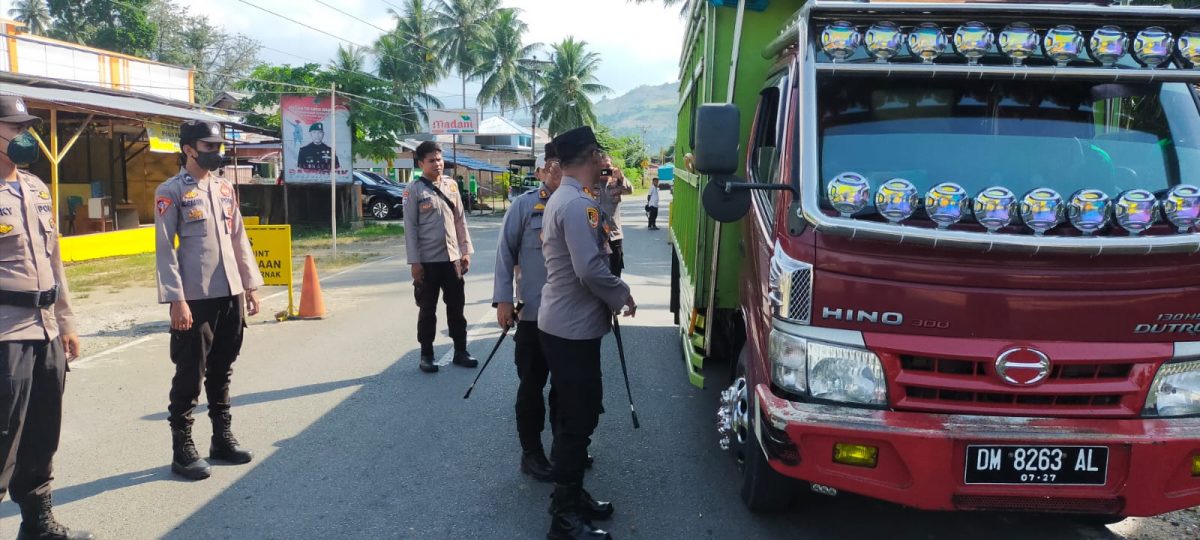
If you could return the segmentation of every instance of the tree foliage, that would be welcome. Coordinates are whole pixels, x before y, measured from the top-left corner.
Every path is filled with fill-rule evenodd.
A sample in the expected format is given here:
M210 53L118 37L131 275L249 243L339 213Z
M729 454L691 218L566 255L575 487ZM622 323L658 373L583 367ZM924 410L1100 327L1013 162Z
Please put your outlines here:
M499 10L487 20L488 30L481 41L473 44L475 56L478 60L472 76L483 84L476 100L481 105L496 105L502 113L517 109L523 102L528 103L533 100L533 82L539 75L537 71L530 67L524 61L532 57L538 48L536 44L524 44L523 37L528 30L528 25L519 19L520 10L511 7Z
M612 90L599 83L596 75L601 61L598 53L587 50L587 43L570 36L552 46L554 53L553 64L545 78L544 89L537 103L539 117L544 122L552 136L583 125L595 126L597 122L592 99Z
M102 49L143 57L150 53L155 42L156 28L147 18L147 7L152 0L49 0L48 5L53 24L50 35L56 38L75 42Z
M15 20L25 24L29 33L40 35L46 35L53 24L53 20L45 0L16 0L7 14Z
M222 92L232 89L237 81L249 74L258 62L258 56L261 46L256 40L241 34L230 34L213 25L205 15L192 15L186 5L177 4L172 0L151 0L147 10L147 17L157 30L148 57L159 62L187 67L194 70L196 102L207 103Z

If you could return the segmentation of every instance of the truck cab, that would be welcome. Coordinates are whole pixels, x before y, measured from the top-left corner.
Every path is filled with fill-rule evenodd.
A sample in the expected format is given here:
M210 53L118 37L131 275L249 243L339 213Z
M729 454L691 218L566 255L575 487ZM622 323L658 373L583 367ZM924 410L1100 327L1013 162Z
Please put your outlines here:
M783 509L800 492L831 494L846 491L928 510L997 510L1066 513L1108 522L1200 505L1200 238L1200 108L1195 86L1200 80L1200 11L1164 8L1040 3L874 3L812 1L803 4L756 54L732 52L725 99L692 100L676 161L687 165L674 199L705 211L672 208L677 313L689 377L703 385L698 362L728 359L731 376L718 413L722 432L743 469L741 496L755 510ZM755 19L743 7L736 16L705 6L709 34L732 17L736 45ZM744 63L758 65L757 81L742 77Z

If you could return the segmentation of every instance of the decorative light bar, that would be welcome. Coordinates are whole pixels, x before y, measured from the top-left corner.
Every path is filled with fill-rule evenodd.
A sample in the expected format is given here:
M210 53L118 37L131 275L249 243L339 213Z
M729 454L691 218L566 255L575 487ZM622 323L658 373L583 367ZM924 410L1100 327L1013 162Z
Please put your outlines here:
M1089 41L1089 48L1092 57L1104 67L1113 67L1125 54L1128 48L1128 40L1123 30L1116 26L1109 25L1098 28L1094 31Z
M1047 32L1042 43L1045 56L1055 61L1058 67L1066 67L1070 61L1075 60L1083 50L1084 43L1082 35L1073 25L1058 25Z
M868 30L865 37L865 42L868 52L875 58L877 63L884 63L899 54L904 40L904 34L894 22L884 21L872 25ZM1200 39L1196 43L1200 46Z
M1057 191L1047 188L1037 188L1027 193L1021 200L1019 206L1022 219L1029 228L1033 230L1036 236L1041 236L1047 231L1055 227L1062 222L1064 214L1063 200Z
M843 217L850 217L864 209L869 202L870 186L866 178L858 173L850 172L845 172L838 175L829 182L827 192L830 203Z
M1017 215L1037 237L1067 221L1085 236L1092 236L1114 222L1132 235L1137 235L1153 226L1158 220L1160 211L1165 220L1175 226L1178 234L1187 234L1200 225L1200 187L1182 183L1169 190L1160 201L1150 190L1138 189L1124 191L1115 201L1101 189L1080 189L1066 200L1054 189L1044 187L1033 189L1018 199L1011 190L1002 186L987 187L972 198L960 184L945 181L932 187L922 198L913 182L903 178L893 178L885 182L872 195L870 181L861 173L846 171L832 178L825 189L829 204L844 218L850 218L862 212L873 201L876 212L893 225L900 225L913 216L922 205L927 216L942 231L973 214L977 222L992 234L1012 225Z
M991 30L983 23L972 21L959 26L954 35L953 40L956 51L967 59L969 65L979 65L979 59L989 53L995 41L995 37Z
M1023 22L1011 22L997 35L985 24L974 20L958 26L950 39L938 23L922 22L906 33L896 22L880 21L869 26L865 32L849 21L839 20L825 26L819 34L821 48L834 63L846 63L863 45L876 63L887 63L899 55L902 44L906 44L911 55L930 65L945 52L948 45L952 43L954 52L966 60L968 66L979 66L981 59L997 49L1011 60L1013 66L1021 66L1040 49L1045 57L1055 62L1056 67L1064 67L1081 58L1086 50L1095 62L1106 68L1113 67L1128 54L1146 68L1158 68L1168 62L1177 49L1180 62L1193 69L1200 69L1200 26L1184 31L1176 38L1164 27L1154 26L1139 30L1133 39L1118 25L1105 25L1095 29L1087 39L1075 26L1067 24L1055 25L1042 35L1030 24Z
M1108 224L1112 204L1110 198L1103 191L1094 189L1082 189L1071 196L1066 212L1068 218L1072 225L1086 236L1090 236Z
M999 186L995 186L984 189L976 196L973 203L973 210L977 221L986 228L989 233L993 233L1010 225L1016 212L1016 198L1010 189Z
M908 34L908 45L910 52L914 57L921 58L925 64L932 64L936 58L942 54L947 44L947 39L939 24L925 22L919 25Z
M1115 219L1120 226L1129 232L1131 236L1135 236L1152 226L1157 219L1158 209L1158 201L1150 191L1140 189L1128 190L1119 196L1115 206Z

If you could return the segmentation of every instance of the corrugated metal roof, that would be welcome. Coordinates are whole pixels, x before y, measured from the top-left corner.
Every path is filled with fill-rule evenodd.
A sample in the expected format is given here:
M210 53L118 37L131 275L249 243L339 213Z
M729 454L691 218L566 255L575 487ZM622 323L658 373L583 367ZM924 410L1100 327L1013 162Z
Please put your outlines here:
M81 109L87 112L95 112L101 114L110 113L120 117L122 112L187 120L198 120L220 122L229 122L226 118L204 112L136 98L65 89L27 86L3 82L0 86L0 95L14 95L33 101L47 102Z

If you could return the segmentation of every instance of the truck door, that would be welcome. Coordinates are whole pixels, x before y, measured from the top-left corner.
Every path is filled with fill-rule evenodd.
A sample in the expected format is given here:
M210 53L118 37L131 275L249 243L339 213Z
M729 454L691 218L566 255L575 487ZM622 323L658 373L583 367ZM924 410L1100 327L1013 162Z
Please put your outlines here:
M767 337L771 324L771 306L767 299L770 263L774 247L775 229L779 215L776 209L781 194L777 191L753 190L753 203L744 230L742 251L748 266L741 296L743 300L747 327L747 344L757 351L756 358L766 358ZM750 135L746 165L746 177L750 182L765 183L780 183L784 135L790 106L789 91L789 69L783 69L770 76L761 91Z

